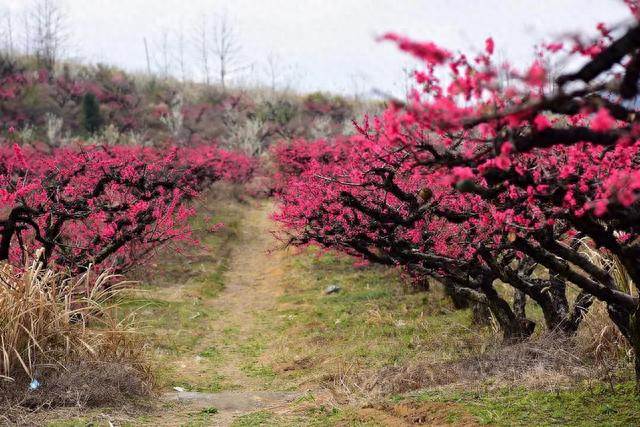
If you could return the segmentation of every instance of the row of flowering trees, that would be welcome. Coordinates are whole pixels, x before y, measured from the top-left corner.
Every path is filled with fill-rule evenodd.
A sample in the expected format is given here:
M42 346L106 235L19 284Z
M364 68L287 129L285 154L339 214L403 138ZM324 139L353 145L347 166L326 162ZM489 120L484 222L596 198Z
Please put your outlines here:
M187 219L195 213L189 202L214 182L221 180L240 182L250 179L255 161L243 155L222 150L213 145L159 148L124 146L83 146L60 148L45 152L27 146L21 147L2 140L0 147L0 259L20 265L39 248L43 248L43 259L48 265L67 269L77 274L92 264L122 273L145 259L155 249L167 241L191 239Z
M435 279L452 293L489 308L508 342L529 338L537 325L526 314L526 298L535 301L543 311L546 329L573 335L595 299L606 304L610 317L636 352L640 354L640 304L636 286L640 281L640 128L637 114L629 100L636 99L640 74L640 27L637 22L618 35L600 23L597 38L576 37L540 46L534 60L523 70L493 61L494 42L487 38L484 51L473 57L448 51L430 42L416 42L393 33L382 37L424 62L424 70L415 73L418 88L406 102L393 101L383 115L356 122L357 136L329 141L299 142L273 150L279 169L277 177L281 208L275 217L284 224L293 244L315 243L382 264L400 267L420 281ZM585 64L575 72L561 75L550 82L549 64L560 55ZM497 286L498 280L514 289L515 298L509 302ZM625 281L609 267L615 263L626 277ZM636 357L636 375L640 375L640 357Z

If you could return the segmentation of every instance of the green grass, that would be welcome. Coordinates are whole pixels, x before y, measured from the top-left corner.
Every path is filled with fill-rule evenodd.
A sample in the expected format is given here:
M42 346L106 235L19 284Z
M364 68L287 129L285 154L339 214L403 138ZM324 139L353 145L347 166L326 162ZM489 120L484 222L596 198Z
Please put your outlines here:
M272 426L282 426L282 420L274 414L270 412L266 411L260 411L248 414L236 418L231 425L231 427L241 427Z
M278 335L286 338L286 346L291 350L280 359L309 357L314 360L330 358L346 364L354 364L360 369L370 369L410 362L415 357L428 358L435 361L455 359L472 352L480 336L492 334L490 330L471 327L470 311L453 310L449 302L440 292L420 293L410 292L403 288L402 280L396 271L374 266L355 268L352 259L329 253L318 257L315 250L310 249L291 260L284 293L274 316L282 320ZM342 289L339 293L326 296L323 291L326 287L335 284Z
M490 391L424 392L417 397L419 401L453 402L461 405L471 414L475 415L481 424L499 426L627 426L640 425L640 399L634 395L634 383L626 383L615 386L613 391L609 385L597 384L591 387L584 386L568 390L547 391L531 390L524 388L508 388Z
M352 412L349 411L329 410L324 407L319 407L297 415L280 416L268 411L258 411L235 418L230 427L327 427L334 426L339 422L344 422ZM348 424L340 424L356 427L374 426L374 424L361 423L356 421Z
M255 378L259 378L263 380L267 384L271 382L276 376L276 375L271 367L253 363L246 365L242 366L241 369L247 376Z
M222 354L220 350L215 347L208 347L206 350L202 351L198 354L201 357L212 360L213 361L218 361L222 360Z

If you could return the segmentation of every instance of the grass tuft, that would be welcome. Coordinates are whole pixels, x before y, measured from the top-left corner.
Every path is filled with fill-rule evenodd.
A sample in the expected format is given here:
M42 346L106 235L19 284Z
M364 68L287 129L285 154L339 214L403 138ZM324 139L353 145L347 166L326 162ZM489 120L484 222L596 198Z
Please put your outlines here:
M132 318L119 319L113 315L114 307L112 303L114 296L124 284L113 284L115 277L105 272L96 276L90 271L78 278L71 278L47 269L36 259L23 270L4 264L0 268L0 392L8 402L30 407L105 404L124 396L147 394L151 392L151 381L140 338L133 329Z

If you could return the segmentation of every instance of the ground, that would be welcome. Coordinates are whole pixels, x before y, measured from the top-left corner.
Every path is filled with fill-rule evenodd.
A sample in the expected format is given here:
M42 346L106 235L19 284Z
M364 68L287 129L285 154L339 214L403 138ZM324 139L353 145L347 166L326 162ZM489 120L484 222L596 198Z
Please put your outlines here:
M156 373L158 397L120 407L86 411L56 410L39 420L52 426L93 425L276 426L547 425L640 425L640 408L628 382L612 385L596 382L528 389L516 384L496 384L494 380L475 379L472 384L441 386L458 380L456 369L445 371L446 363L486 351L498 339L491 326L480 329L472 325L469 311L454 310L438 291L416 293L407 287L397 271L376 267L355 265L352 259L311 250L284 249L271 233L277 226L268 218L274 207L271 202L250 199L240 202L231 197L211 198L194 223L201 245L183 249L179 255L170 249L138 276L145 284L125 297L121 310L134 311L150 346L150 357ZM339 292L326 296L324 289L332 284L341 288ZM208 231L217 221L225 224L216 234ZM419 376L406 374L411 366L418 366Z

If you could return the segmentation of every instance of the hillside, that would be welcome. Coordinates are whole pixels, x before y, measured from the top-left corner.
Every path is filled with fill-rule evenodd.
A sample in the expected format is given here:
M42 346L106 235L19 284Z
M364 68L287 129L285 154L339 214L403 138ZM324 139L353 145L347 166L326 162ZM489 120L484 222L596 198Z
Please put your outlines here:
M10 128L16 133L15 139L23 143L39 142L52 146L64 145L75 139L91 139L111 144L132 144L155 145L173 141L179 144L196 144L206 141L216 141L233 150L242 151L249 155L261 154L272 144L283 139L331 137L351 128L351 121L362 114L363 110L379 108L373 103L364 104L342 97L318 92L305 95L265 88L231 88L224 90L216 86L190 82L182 82L145 75L131 75L122 70L100 64L87 66L70 63L59 64L53 73L37 68L35 60L29 57L14 57L2 54L0 58L0 113L1 131L5 136Z

